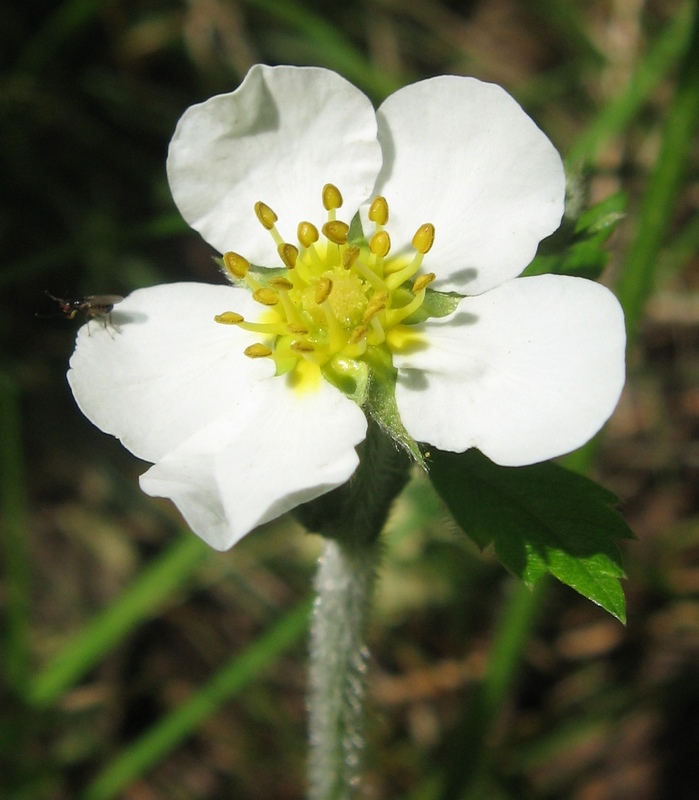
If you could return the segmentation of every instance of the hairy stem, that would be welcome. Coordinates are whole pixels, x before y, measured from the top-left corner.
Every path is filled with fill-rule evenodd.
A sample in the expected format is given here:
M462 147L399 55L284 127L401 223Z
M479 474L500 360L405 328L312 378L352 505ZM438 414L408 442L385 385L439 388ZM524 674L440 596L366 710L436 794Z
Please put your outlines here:
M312 617L309 701L310 731L309 800L352 800L358 796L363 745L364 701L368 652L365 643L365 632L375 575L378 548L377 544L350 545L326 538L315 581L317 595Z

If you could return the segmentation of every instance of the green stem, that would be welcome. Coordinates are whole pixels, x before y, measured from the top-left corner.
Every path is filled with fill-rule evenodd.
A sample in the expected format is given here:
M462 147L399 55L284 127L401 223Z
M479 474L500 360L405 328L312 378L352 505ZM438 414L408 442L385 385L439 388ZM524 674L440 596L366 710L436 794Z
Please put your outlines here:
M371 602L378 548L377 544L365 543L352 546L326 538L315 581L317 596L312 617L309 701L309 736L311 748L309 770L309 800L351 800L358 796L363 745L364 702L368 653L365 643L365 629Z

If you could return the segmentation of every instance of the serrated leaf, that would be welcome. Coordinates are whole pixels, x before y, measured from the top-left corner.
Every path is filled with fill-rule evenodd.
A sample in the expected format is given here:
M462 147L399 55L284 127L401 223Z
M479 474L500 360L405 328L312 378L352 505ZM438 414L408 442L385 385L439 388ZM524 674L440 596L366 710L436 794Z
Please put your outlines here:
M623 518L613 509L616 499L612 493L590 480L551 462L522 467L499 467L475 449L461 454L433 451L430 462L430 478L463 531L482 548L492 543L498 557L505 567L529 584L534 584L547 572L625 622L625 603L620 581L624 574L616 539L633 537Z
M522 274L528 276L552 273L592 279L598 279L607 264L609 257L605 244L623 217L627 199L623 193L616 193L581 213L577 219L565 219L560 228L549 237L541 242L535 258Z

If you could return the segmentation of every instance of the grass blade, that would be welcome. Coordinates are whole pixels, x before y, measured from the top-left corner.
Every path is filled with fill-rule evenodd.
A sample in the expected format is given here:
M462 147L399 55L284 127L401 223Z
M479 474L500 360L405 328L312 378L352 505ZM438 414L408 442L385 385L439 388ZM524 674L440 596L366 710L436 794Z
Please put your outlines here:
M636 227L636 236L629 250L624 268L617 286L617 293L626 313L627 329L630 342L634 339L643 307L653 287L654 269L675 208L677 198L685 177L684 170L690 151L694 144L699 113L699 15L695 9L690 40L673 100L667 113L659 155L648 184Z
M120 796L125 787L159 762L193 732L224 703L231 699L307 630L310 611L310 602L304 601L285 615L278 623L256 641L243 653L235 657L215 675L207 685L197 692L186 702L175 709L129 747L90 785L83 796L83 800L108 800Z
M75 636L63 649L29 684L26 699L33 706L46 706L56 702L66 690L76 682L107 652L118 643L132 630L161 607L170 595L184 584L198 567L212 552L201 540L192 534L187 534L173 544L148 567L118 599L90 622L86 628Z

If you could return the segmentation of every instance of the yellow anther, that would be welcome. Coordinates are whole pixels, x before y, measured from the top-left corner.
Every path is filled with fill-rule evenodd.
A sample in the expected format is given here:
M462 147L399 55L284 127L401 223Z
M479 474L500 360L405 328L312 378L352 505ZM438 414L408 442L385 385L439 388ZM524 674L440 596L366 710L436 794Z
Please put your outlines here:
M270 356L272 354L272 350L268 347L260 343L256 343L249 346L244 350L244 354L250 358L262 358Z
M419 275L425 255L433 246L435 231L433 224L423 224L412 239L414 249L410 256L391 255L392 242L389 233L389 204L384 196L371 198L367 216L375 227L367 242L349 242L350 225L336 218L344 201L337 186L329 183L322 188L322 199L327 218L321 228L308 221L298 222L297 241L291 244L285 241L276 227L277 214L262 201L255 203L255 215L274 241L283 268L270 273L273 277L264 280L247 259L232 251L223 255L224 271L237 283L243 279L255 301L263 306L261 320L252 323L236 311L224 311L213 318L218 323L236 326L257 342L244 349L249 358L273 358L278 375L291 375L293 388L308 389L310 374L314 387L326 369L331 381L342 381L344 376L357 375L357 363L364 358L370 366L376 349L402 341L396 328L423 318L423 312L418 313L426 298L426 288L436 279L433 273ZM358 389L366 384L366 367L362 367L362 379Z
M378 195L372 202L368 214L369 219L377 224L382 226L387 223L389 215L388 203L384 197Z
M346 244L349 232L349 226L343 222L338 220L334 220L325 223L322 228L323 234L332 242L338 245Z
M413 284L412 289L413 293L416 294L424 289L437 278L434 273L427 273L418 277Z
M328 278L321 278L316 285L315 298L315 302L319 305L325 301L331 293L333 286L332 280Z
M286 267L290 270L295 268L299 252L298 250L294 245L286 243L282 243L277 248L279 256Z
M264 287L262 287L255 290L252 295L253 299L259 303L266 306L273 306L279 303L279 295L271 289Z
M256 216L265 229L271 230L278 219L278 217L272 209L264 203L260 201L255 203L254 209Z
M309 222L302 222L298 224L297 237L300 244L305 248L311 247L319 238L319 233L317 227Z
M322 200L325 209L329 211L337 209L341 207L343 202L342 196L338 188L332 184L328 183L323 187L322 194Z
M231 311L227 311L229 312L224 312L215 316L214 321L218 323L230 325L236 325L244 321L244 317L238 313Z
M250 267L249 261L242 256L234 252L230 251L223 254L223 260L225 268L237 279L244 279Z
M420 253L424 255L430 250L433 244L435 235L435 230L434 225L430 223L426 223L419 228L412 240L412 246Z
M290 349L302 353L307 353L314 352L315 348L313 344L309 342L305 341L298 341L294 342L290 345Z
M379 231L371 237L369 244L370 251L379 258L385 257L389 252L391 244L389 234L385 231Z
M342 264L345 269L350 269L356 261L360 254L360 247L353 245L347 248L342 254Z
M368 322L379 313L386 308L387 295L383 292L376 292L367 305L364 312L363 317L364 322Z
M350 344L356 344L362 340L367 335L368 329L368 325L360 325L353 330L349 337L348 342Z
M276 276L271 278L268 282L269 286L279 290L289 290L293 289L293 283L285 277L281 276Z

